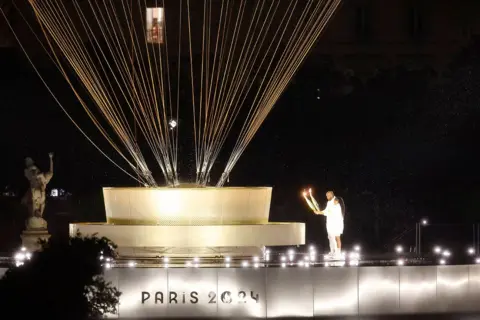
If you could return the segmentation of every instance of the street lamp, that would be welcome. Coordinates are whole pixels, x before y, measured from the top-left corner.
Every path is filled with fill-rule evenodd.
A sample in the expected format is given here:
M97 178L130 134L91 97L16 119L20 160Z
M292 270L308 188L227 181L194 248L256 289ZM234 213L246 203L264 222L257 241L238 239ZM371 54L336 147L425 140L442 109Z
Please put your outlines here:
M418 255L421 255L421 235L422 225L423 227L428 225L428 219L424 218L423 218L418 222L417 222L415 227L416 229L416 245L415 247Z

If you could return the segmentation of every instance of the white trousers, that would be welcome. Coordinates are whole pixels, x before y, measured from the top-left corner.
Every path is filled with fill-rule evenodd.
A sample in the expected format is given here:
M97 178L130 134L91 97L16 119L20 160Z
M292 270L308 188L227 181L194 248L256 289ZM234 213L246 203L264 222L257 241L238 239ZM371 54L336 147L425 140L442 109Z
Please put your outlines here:
M335 235L329 234L328 233L328 237L330 249L330 253L337 253L339 250L339 248L337 248L337 243L335 237Z

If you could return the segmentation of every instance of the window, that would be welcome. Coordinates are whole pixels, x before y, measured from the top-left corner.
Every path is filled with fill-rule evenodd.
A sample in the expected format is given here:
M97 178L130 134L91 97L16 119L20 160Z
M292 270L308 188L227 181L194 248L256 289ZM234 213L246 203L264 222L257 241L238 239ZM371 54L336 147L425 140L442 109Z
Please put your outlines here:
M416 37L422 34L424 30L423 29L423 16L420 11L418 7L413 7L409 9L409 32L410 36L415 37Z
M369 25L368 8L363 6L359 7L357 7L355 11L355 28L357 36L363 38L368 37L369 35L370 30Z
M163 27L164 29L164 9L160 7L156 7L152 8L146 8L146 30L147 42L152 43L162 44L164 40Z

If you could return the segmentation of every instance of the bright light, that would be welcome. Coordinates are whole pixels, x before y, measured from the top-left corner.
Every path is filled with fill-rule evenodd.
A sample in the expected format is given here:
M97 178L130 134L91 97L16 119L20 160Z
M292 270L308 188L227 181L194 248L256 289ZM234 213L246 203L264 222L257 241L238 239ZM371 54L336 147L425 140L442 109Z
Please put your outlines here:
M163 260L164 263L168 263L169 261L169 257L164 257Z
M360 258L360 254L357 252L353 252L349 253L349 258L352 259L359 260Z
M292 249L289 249L288 251L288 255L294 255L295 253L296 252Z
M428 220L424 218L424 219L421 220L421 224L425 226L426 225L428 224Z
M445 257L450 257L451 255L450 251L446 250L444 251L443 251L442 255Z
M194 257L193 261L196 263L200 262L199 261L199 258L198 257Z
M361 248L359 245L355 245L353 249L354 249L354 251L358 252L362 249Z
M357 260L350 260L349 263L350 266L357 266L359 265L359 261Z
M476 264L480 264L480 258L476 258L475 262Z
M242 263L242 267L248 267L249 265L250 264L246 261L243 261Z
M298 264L298 266L303 267L304 266L304 262L303 261L299 261Z
M397 261L397 265L399 266L403 266L405 263L406 262L402 259L398 259Z
M309 251L312 253L316 252L315 246L311 245L309 247Z
M439 264L443 265L446 264L446 260L444 259L440 259L439 262Z
M471 247L467 249L467 251L469 255L471 255L475 254L475 249Z
M169 266L167 262L165 265L164 263L164 268L169 268Z
M112 267L110 263L106 263L105 266L108 270L109 269Z
M198 268L199 266L198 262L197 264L196 262L194 265L195 268Z
M230 264L228 263L224 266L227 268L231 267L230 266Z
M186 267L191 267L192 265L191 261L186 261L185 265L186 263Z
M129 267L135 267L136 265L137 264L133 261L129 261L128 264Z
M397 245L395 249L396 252L398 253L402 253L403 251L403 247L399 245Z
M170 129L174 129L177 125L177 121L173 119L172 118L169 122Z
M311 261L315 261L316 259L316 255L313 253L310 254L310 259Z
M26 247L22 247L21 250L21 251L25 252L26 251Z
M434 253L436 254L440 254L442 249L441 248L440 246L435 246L434 249Z
M258 263L254 263L254 268L258 268L259 266L259 264Z
M265 258L266 261L270 261L270 256L268 253Z
M253 260L254 262L258 262L259 261L259 257L255 256L254 258L253 256Z
M325 267L329 267L331 265L328 263L329 262L325 263Z
M282 262L286 261L286 257L285 256L281 256L281 260Z
M286 263L284 262L282 262L281 265L282 268L285 268L286 267Z
M226 258L225 256L225 262L227 262L227 263L231 261L231 259L228 255Z
M268 248L266 251L267 256L268 255L270 254L270 250Z

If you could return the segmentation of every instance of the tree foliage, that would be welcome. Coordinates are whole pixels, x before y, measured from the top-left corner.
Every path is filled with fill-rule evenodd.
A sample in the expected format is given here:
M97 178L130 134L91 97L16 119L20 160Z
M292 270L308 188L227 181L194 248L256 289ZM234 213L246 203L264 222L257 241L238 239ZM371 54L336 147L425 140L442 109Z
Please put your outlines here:
M10 268L0 282L0 304L4 314L17 315L23 318L32 317L50 319L90 319L99 318L108 313L116 313L119 300L120 292L103 278L103 272L104 268L101 264L100 257L115 257L115 251L116 245L106 238L100 238L95 236L83 237L78 234L67 242L51 240L47 242L42 242L43 251L34 254L23 266Z

